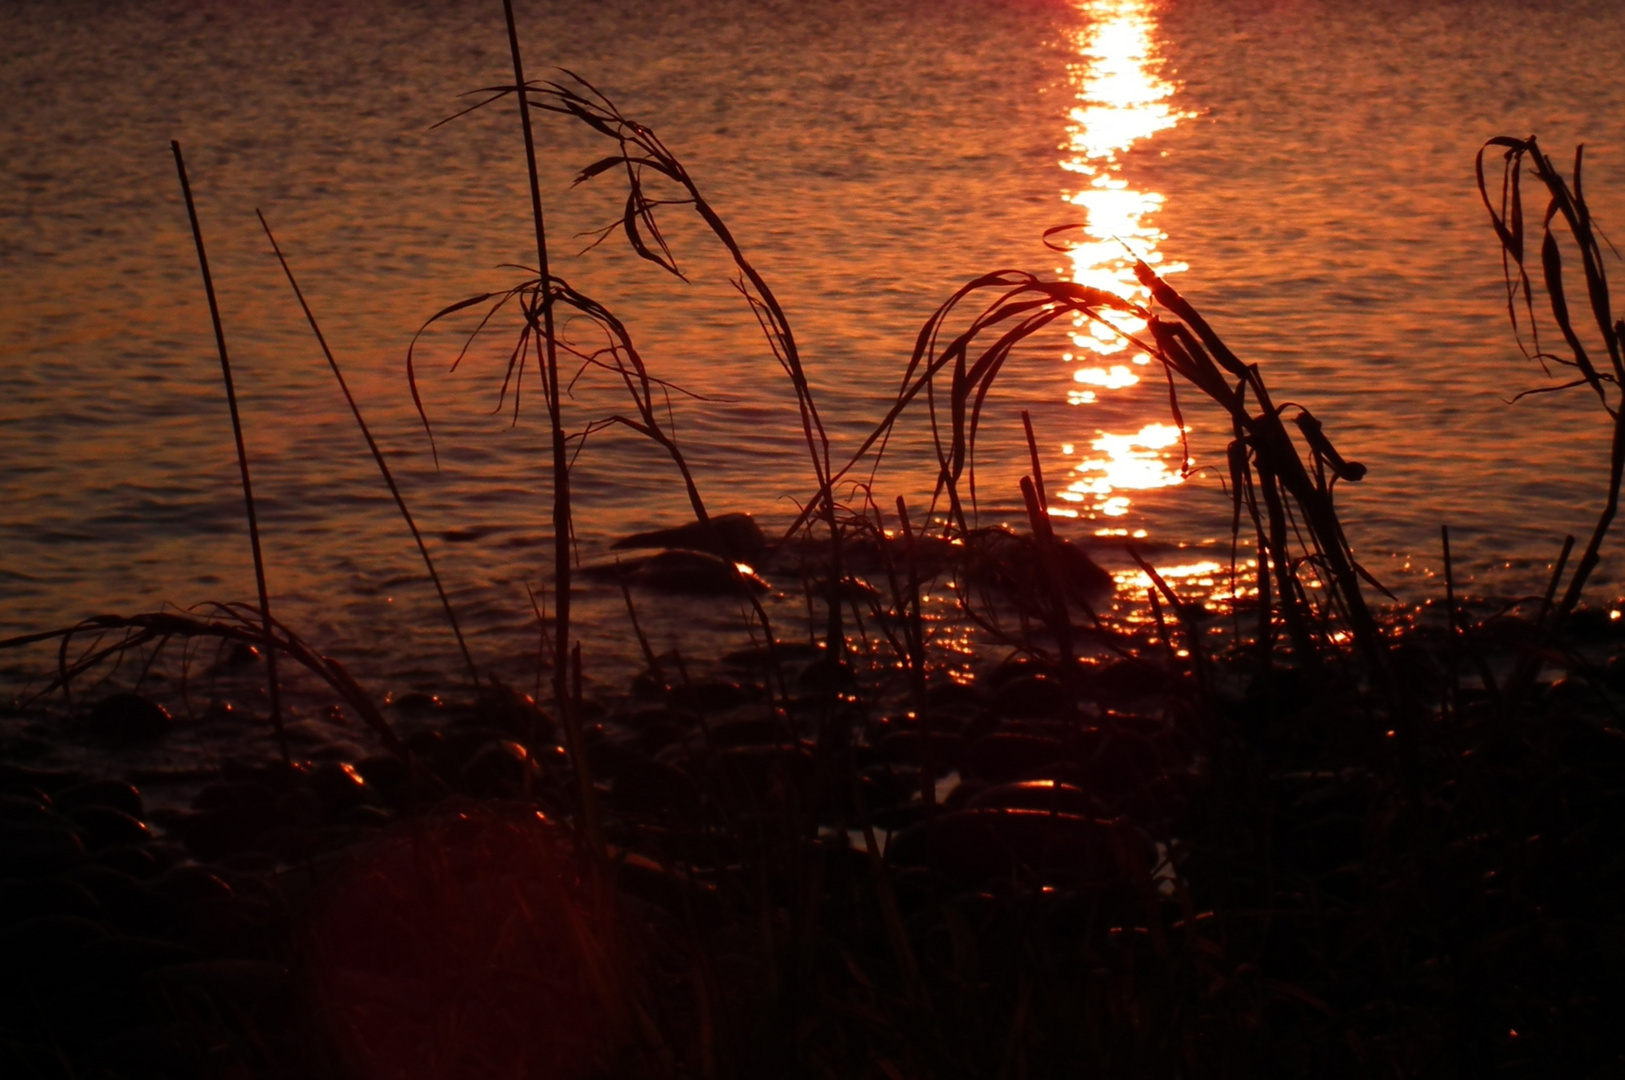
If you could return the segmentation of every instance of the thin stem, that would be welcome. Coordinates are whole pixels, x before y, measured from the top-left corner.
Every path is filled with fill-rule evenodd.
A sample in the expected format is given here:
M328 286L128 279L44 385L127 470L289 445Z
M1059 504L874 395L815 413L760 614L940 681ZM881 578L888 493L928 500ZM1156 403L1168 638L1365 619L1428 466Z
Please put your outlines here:
M272 619L248 460L223 328L199 222L180 145L172 139L171 145L195 243L217 345L232 424L244 498L257 586L267 671L269 701L273 725L282 759L286 763L290 758L283 722Z
M365 421L330 348L263 214L256 210L257 215L321 349L337 381L356 422L402 516L410 531L436 590L466 665L471 682L477 691L481 684L477 670L448 596L420 533L381 451Z
M551 431L554 487L553 512L555 567L554 701L561 719L578 784L583 826L589 848L598 856L603 850L598 826L596 800L579 725L570 694L571 653L569 636L571 601L571 520L568 453L562 415L554 316L554 292L551 278L532 125L512 0L503 0L524 144L538 260L540 325L538 350L541 355ZM533 327L538 313L534 305L525 312Z

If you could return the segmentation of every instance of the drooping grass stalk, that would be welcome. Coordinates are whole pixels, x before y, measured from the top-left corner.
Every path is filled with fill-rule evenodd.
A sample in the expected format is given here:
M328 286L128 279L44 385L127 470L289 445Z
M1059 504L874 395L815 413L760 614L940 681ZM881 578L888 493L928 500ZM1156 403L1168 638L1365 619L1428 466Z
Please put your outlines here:
M605 426L618 425L637 432L663 448L678 470L697 521L709 530L710 519L691 469L674 436L670 431L669 385L651 375L625 324L604 305L559 280L556 285L558 299L579 313L586 315L602 329L608 338L609 345L598 353L587 354L571 350L588 363L607 367L620 377L638 412L639 420L615 414L589 425L584 437ZM657 383L668 394L668 422L663 425L659 417L654 394ZM611 359L606 363L600 358L606 351Z
M269 706L281 756L285 762L291 760L284 728L269 599L248 460L220 314L205 249L204 241L179 142L172 140L171 146L188 213L213 326L233 430L243 492L257 587L267 673Z
M555 82L525 83L510 15L510 45L516 60L513 86L487 88L484 99L463 112L483 107L516 92L526 132L539 254L545 251L529 121L530 106L574 117L617 143L620 152L591 164L577 176L578 184L619 166L628 180L629 193L623 218L602 232L600 242L619 227L636 253L682 279L655 215L656 208L673 201L690 203L729 253L739 274L734 283L757 320L775 358L791 379L819 490L808 509L825 522L829 533L825 639L830 660L838 660L843 652L841 529L831 481L828 438L814 402L790 322L772 290L678 160L650 130L623 116L605 96L577 76L569 75L581 90ZM611 423L628 427L663 445L681 472L699 524L709 526L709 519L682 454L655 414L651 379L622 323L601 306L547 275L544 254L542 276L548 296L589 316L608 335L611 363L602 364L598 354L575 353L586 361L615 369L638 405L639 419L617 416L594 422L576 437L583 439ZM680 185L687 197L679 200L656 199L644 188L645 169ZM430 319L431 323L459 309L497 297L486 319L511 298L530 288L523 285L505 294L485 294L451 306ZM536 327L532 314L530 330L554 348L550 330ZM833 696L827 703L825 726L835 723ZM556 359L544 362L544 369L556 371ZM560 425L555 422L555 440L562 438Z
M222 642L264 646L268 653L279 649L323 681L376 733L389 751L404 756L404 748L378 708L337 660L324 656L287 627L273 620L271 636L266 636L260 610L247 604L214 603L200 606L213 613L206 617L165 611L125 616L99 615L66 628L0 640L0 650L59 638L59 674L42 693L67 685L106 659L155 642L163 643L172 638L212 638ZM68 657L72 641L79 634L96 632L98 643L70 662ZM111 631L123 631L123 637L109 645L99 645L100 636Z
M1271 593L1268 575L1275 574L1274 606L1288 627L1297 664L1314 666L1334 616L1345 621L1397 728L1410 732L1415 712L1389 670L1384 638L1364 599L1360 581L1374 582L1354 558L1333 503L1333 487L1338 480L1359 481L1365 467L1341 458L1314 417L1301 410L1296 423L1311 464L1306 466L1256 366L1241 363L1189 303L1141 261L1135 270L1160 312L1098 289L1009 270L984 274L958 289L923 326L892 407L847 463L830 477L836 484L869 455L882 453L895 423L922 395L928 404L938 463L937 491L946 497L948 533L969 538L976 504L973 462L976 440L987 395L1018 345L1066 314L1112 326L1105 316L1115 311L1144 320L1149 337L1123 336L1224 409L1236 433L1229 453L1234 492L1249 510L1259 538L1260 640L1269 649ZM957 310L990 294L992 298L957 334L947 329ZM1327 586L1320 615L1298 576L1305 572L1317 574ZM1045 531L1043 506L1035 486L1027 500L1036 538ZM1171 391L1172 407L1181 426L1176 392ZM1292 554L1294 536L1302 555Z
M818 495L809 507L828 527L831 565L826 636L831 658L838 657L844 647L839 590L841 576L840 529L838 525L828 436L817 409L789 319L770 286L744 253L738 241L679 160L650 129L622 115L606 96L574 73L565 72L584 92L554 81L523 87L521 96L536 95L538 108L572 116L618 143L619 153L592 163L577 176L578 184L617 167L624 172L629 190L624 216L603 234L620 227L637 255L682 278L659 227L654 211L665 202L647 192L642 174L646 169L681 186L685 198L729 254L740 276L733 282L757 320L775 358L790 379L796 395L802 428L818 485ZM482 105L505 93L498 87Z
M1485 143L1474 162L1479 192L1500 243L1509 314L1521 350L1546 368L1548 361L1576 370L1578 378L1533 392L1552 392L1584 385L1596 394L1612 425L1607 488L1603 506L1559 601L1550 603L1573 543L1566 544L1538 618L1536 647L1524 657L1508 685L1508 700L1515 702L1534 680L1541 665L1538 655L1540 643L1574 611L1601 556L1601 549L1618 511L1621 485L1625 478L1625 322L1614 318L1602 249L1582 188L1583 144L1575 150L1571 186L1533 138L1495 137ZM1567 358L1542 350L1525 250L1526 238L1520 179L1526 161L1549 198L1542 218L1540 254L1541 274L1551 316L1570 352ZM1565 281L1562 250L1555 224L1560 220L1579 256L1592 329L1571 313ZM1490 201L1483 160L1491 147L1503 148L1503 176L1498 207ZM1533 352L1525 345L1519 324L1517 299L1520 292L1529 323ZM1605 357L1594 357L1581 335L1593 332Z
M1342 608L1359 648L1375 672L1387 671L1385 648L1360 586L1360 579L1372 580L1355 561L1333 505L1330 483L1312 479L1286 430L1280 410L1273 405L1257 365L1242 364L1194 308L1142 261L1136 264L1136 276L1151 292L1153 299L1178 319L1178 323L1151 317L1148 324L1160 349L1153 354L1226 408L1264 481L1262 489L1271 518L1272 557L1286 559L1286 534L1276 510L1285 518L1283 492L1302 510L1316 557L1330 572L1331 595ZM1304 413L1297 424L1308 442L1317 475L1323 477L1326 464L1332 466L1334 478L1356 483L1366 473L1363 465L1343 461L1312 417L1304 421ZM1297 592L1296 576L1292 574L1290 591L1283 585L1285 612L1303 609L1288 598ZM1251 391L1259 410L1255 414L1246 407L1246 391ZM1239 380L1233 390L1227 383L1224 372ZM1308 647L1307 634L1301 631L1300 648Z
M414 540L439 597L449 625L455 637L472 685L477 691L482 683L448 596L421 535L382 453L360 411L358 405L306 299L263 214L256 210L256 214L321 349L387 486Z

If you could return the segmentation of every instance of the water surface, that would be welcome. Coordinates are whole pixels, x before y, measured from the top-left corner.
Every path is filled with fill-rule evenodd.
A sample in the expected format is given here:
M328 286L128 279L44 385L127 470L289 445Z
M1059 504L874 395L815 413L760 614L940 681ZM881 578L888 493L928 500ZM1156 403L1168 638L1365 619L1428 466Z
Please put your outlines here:
M1358 555L1410 600L1437 593L1438 525L1451 524L1472 589L1511 594L1536 589L1564 533L1585 528L1600 498L1608 434L1598 409L1578 394L1507 400L1544 379L1518 352L1505 319L1498 255L1472 181L1473 154L1490 135L1535 133L1560 157L1587 143L1587 190L1602 224L1625 219L1625 94L1606 73L1625 48L1625 26L1609 4L1028 0L608 3L519 3L532 71L563 65L590 78L681 155L786 305L837 448L854 446L883 412L922 320L963 280L1005 266L1128 288L1126 251L1152 259L1283 398L1313 408L1343 452L1372 466L1367 481L1340 494ZM0 170L0 635L98 614L253 595L230 433L168 139L185 144L234 353L281 617L361 672L392 685L444 685L458 669L419 563L252 216L261 208L280 237L427 531L483 662L520 678L537 640L526 588L546 589L549 465L539 394L494 413L509 324L449 373L457 338L429 334L423 388L441 454L436 468L403 380L406 345L425 317L462 296L504 286L534 256L514 114L501 106L436 129L468 90L506 78L499 4L230 4L0 4ZM1229 503L1210 467L1223 462L1223 419L1186 394L1190 463L1168 413L1164 380L1111 335L1071 326L1021 351L988 406L977 492L987 521L1015 514L1025 458L1018 412L1030 410L1067 536L1135 538L1200 582L1228 557ZM673 398L678 430L710 506L785 523L812 491L791 394L732 289L716 246L671 207L669 229L689 285L609 244L554 267L624 316L657 371L706 401ZM581 557L596 562L614 535L683 518L687 503L667 461L623 434L604 433L576 462ZM569 191L572 172L604 152L584 132L552 120L543 125L544 189L555 237L586 232L619 213L611 182ZM618 592L591 588L582 601L586 650L611 682L630 657ZM920 423L911 423L879 478L877 497L923 503L931 487ZM700 631L739 635L740 613L723 605L650 617L662 648ZM605 379L577 384L575 425L621 408ZM1043 230L1069 222L1081 246L1062 256L1041 244ZM1595 594L1616 590L1608 560Z

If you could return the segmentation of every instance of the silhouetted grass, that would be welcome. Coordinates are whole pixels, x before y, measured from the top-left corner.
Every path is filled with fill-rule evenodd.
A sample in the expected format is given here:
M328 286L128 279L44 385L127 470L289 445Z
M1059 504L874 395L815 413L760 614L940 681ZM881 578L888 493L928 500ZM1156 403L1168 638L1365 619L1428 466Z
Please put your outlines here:
M223 329L199 223L179 142L171 141L171 147L190 222L214 332L231 419L244 498L264 638L268 641L272 638L272 622L254 498L252 491L248 461ZM272 720L284 762L289 759L287 743L282 727L280 687L276 673L275 649L266 648L268 690Z
M1578 371L1578 379L1532 392L1552 392L1582 386L1592 389L1613 425L1606 499L1586 545L1556 606L1551 603L1573 540L1568 540L1537 622L1537 633L1544 635L1575 610L1617 513L1621 483L1625 478L1625 324L1614 318L1604 265L1603 245L1582 193L1583 146L1576 147L1571 186L1534 139L1496 137L1487 142L1474 161L1479 191L1501 245L1509 314L1524 354L1538 360L1544 369L1548 361ZM1521 181L1526 164L1547 193L1548 202L1542 217L1540 257L1542 278L1550 315L1570 353L1565 358L1541 348L1534 304L1534 292L1526 264L1526 238ZM1580 259L1584 286L1592 327L1577 326L1569 305L1559 233L1553 225L1560 221ZM1502 185L1498 207L1491 202L1484 171L1484 155L1492 147L1504 148ZM1513 697L1523 693L1538 672L1538 665L1526 660L1513 677ZM1525 345L1518 318L1517 298L1521 292L1534 353ZM1582 337L1590 333L1607 360L1594 360Z
M345 669L270 617L260 569L261 604L97 619L0 643L0 649L58 639L58 686L171 639L215 639L292 657L370 725L386 752L337 784L300 768L254 773L174 822L196 859L219 864L275 843L276 824L226 837L242 798L276 786L278 813L319 806L319 842L285 847L272 861L297 925L281 955L301 976L300 1039L282 1042L236 1018L273 1069L345 1077L762 1077L852 1078L1605 1076L1625 1064L1615 1016L1625 997L1625 740L1618 723L1625 679L1578 604L1613 519L1625 456L1620 338L1577 173L1569 188L1529 140L1491 140L1509 150L1506 193L1493 221L1532 319L1517 176L1528 160L1552 196L1543 243L1543 282L1574 365L1616 423L1608 502L1560 598L1568 545L1530 619L1474 618L1457 592L1445 530L1445 616L1371 609L1334 501L1335 484L1363 479L1306 409L1277 405L1259 367L1237 358L1207 321L1143 262L1135 267L1149 304L1012 269L978 275L949 297L920 329L889 410L850 460L835 465L786 313L675 154L583 80L526 82L511 3L504 1L514 84L491 88L475 108L512 98L519 112L539 262L532 277L445 307L424 325L483 307L476 335L513 304L520 316L502 392L534 363L543 383L553 468L552 701L539 703L480 677L458 633L477 700L422 708L431 719L403 736ZM622 576L628 619L646 664L626 705L592 726L571 629L571 464L590 434L612 423L640 432L671 456L702 533L719 542L693 474L656 401L670 386L650 371L619 317L550 272L531 110L582 122L617 146L577 180L620 174L628 190L619 230L636 254L681 277L657 216L665 205L690 205L735 261L738 289L795 392L815 491L773 557L800 560L813 648L782 637L751 590L739 592L764 640L725 681L678 651L656 655ZM1144 321L1130 341L1165 368L1175 424L1192 389L1222 410L1237 547L1245 519L1258 555L1253 619L1226 624L1130 550L1148 580L1149 623L1101 604L1110 577L1053 528L1032 425L1023 414L1032 471L1019 482L1026 531L981 522L974 460L987 397L1022 344L1064 317L1105 322L1110 314ZM937 466L928 506L877 498L874 471L904 416L925 409ZM614 375L636 413L576 420L563 409L559 350ZM1552 221L1561 216L1578 248L1608 365L1592 362L1568 313ZM950 678L936 639L970 625L989 654L972 686ZM290 271L288 278L414 538L418 531ZM586 352L557 338L557 304L589 317L607 336L603 351ZM956 610L931 615L923 598L953 585ZM421 539L417 543L455 631L457 620Z

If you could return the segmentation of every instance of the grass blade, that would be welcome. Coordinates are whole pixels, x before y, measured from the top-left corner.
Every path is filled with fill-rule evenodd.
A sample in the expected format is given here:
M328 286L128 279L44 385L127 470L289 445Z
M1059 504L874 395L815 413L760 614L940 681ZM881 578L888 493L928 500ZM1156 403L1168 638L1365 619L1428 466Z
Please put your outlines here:
M480 686L479 676L448 596L421 535L382 453L363 417L340 368L296 279L263 214L256 210L256 214L346 401L391 494L417 546L439 598L466 665L471 682L477 691Z
M268 592L248 460L223 328L199 222L180 145L172 139L171 145L195 243L214 331L232 423L246 509L264 639L270 709L282 758L286 763L290 758L283 722Z

